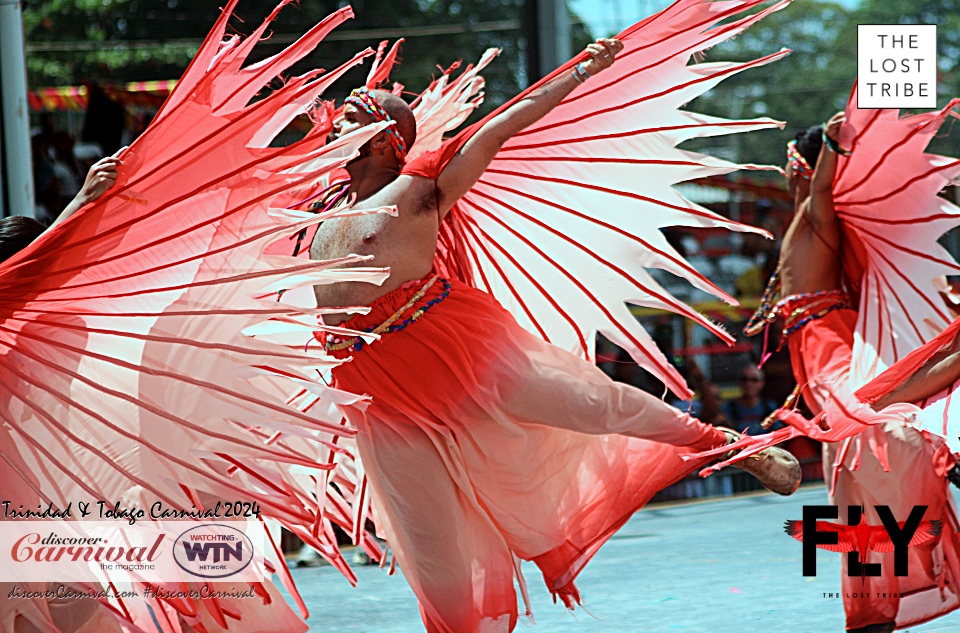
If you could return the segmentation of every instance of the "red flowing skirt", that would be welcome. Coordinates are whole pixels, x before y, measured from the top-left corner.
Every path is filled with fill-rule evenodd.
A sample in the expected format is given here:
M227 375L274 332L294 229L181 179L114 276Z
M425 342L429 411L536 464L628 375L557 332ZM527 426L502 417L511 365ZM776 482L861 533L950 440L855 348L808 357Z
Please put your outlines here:
M353 358L333 371L338 388L373 396L368 406L347 408L347 417L358 428L357 447L373 491L374 509L404 575L418 597L427 630L444 632L511 631L518 615L514 578L519 578L517 558L536 562L549 589L569 606L579 599L573 580L601 545L659 490L705 464L705 460L682 461L681 455L724 444L724 435L638 389L611 380L593 364L545 342L523 329L490 295L453 280L449 295L400 331L393 332L353 353ZM360 330L382 324L410 300L419 287L396 289L375 302L369 315L357 316L343 326ZM444 292L439 279L418 304L423 305Z

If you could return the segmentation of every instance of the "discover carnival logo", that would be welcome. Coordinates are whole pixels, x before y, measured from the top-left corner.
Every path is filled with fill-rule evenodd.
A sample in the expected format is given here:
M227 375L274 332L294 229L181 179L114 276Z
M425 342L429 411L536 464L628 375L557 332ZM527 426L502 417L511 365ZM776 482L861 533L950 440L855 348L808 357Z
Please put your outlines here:
M190 528L177 537L174 548L174 559L181 569L192 575L204 578L223 578L241 573L252 561L254 552L253 544L244 532L230 526L219 524L206 524Z
M158 535L152 544L143 546L120 545L116 546L110 545L107 539L100 537L62 536L52 530L46 537L34 532L28 533L16 540L11 550L11 557L13 562L60 563L70 561L75 562L79 561L123 565L133 568L149 565L159 559L160 547L164 539L164 534Z
M212 583L258 582L263 581L265 532L264 524L257 520L209 523L190 521L176 521L129 524L124 522L53 521L0 521L0 582L128 582L153 584L201 580Z

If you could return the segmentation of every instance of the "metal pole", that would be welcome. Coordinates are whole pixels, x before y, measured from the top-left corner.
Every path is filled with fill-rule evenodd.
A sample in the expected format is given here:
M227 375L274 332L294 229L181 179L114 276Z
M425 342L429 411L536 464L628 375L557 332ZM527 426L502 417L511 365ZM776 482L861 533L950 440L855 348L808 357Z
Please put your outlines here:
M537 12L538 16L540 77L545 76L570 59L571 55L570 42L569 13L566 0L537 0Z
M571 58L569 12L565 0L525 0L524 33L526 41L528 83L532 84L553 71Z
M1 116L0 118L0 218L7 217L5 202L6 191L5 186L5 173L3 155L4 154L3 147L3 121ZM0 93L0 108L2 108L2 93ZM0 67L2 67L2 63L0 63Z
M2 103L2 110L6 159L8 197L11 213L34 217L35 213L26 77L21 0L0 0L0 72L0 99Z

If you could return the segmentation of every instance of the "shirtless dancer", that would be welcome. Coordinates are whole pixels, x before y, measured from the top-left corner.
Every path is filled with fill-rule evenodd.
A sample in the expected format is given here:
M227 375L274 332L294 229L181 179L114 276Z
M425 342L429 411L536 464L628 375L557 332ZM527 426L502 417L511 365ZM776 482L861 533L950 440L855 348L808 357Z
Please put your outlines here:
M545 115L582 82L611 66L623 46L618 40L605 39L588 46L589 59L488 121L459 147L448 145L404 165L405 150L415 142L416 123L408 105L388 92L359 90L346 100L334 137L387 118L395 123L374 137L346 168L351 180L343 197L359 208L397 207L397 217L379 214L327 220L319 227L309 251L313 259L330 259L354 254L373 255L372 264L389 268L391 275L383 286L352 282L314 287L319 307L371 306L369 315L325 318L326 324L379 333L382 338L368 345L360 339L316 333L329 353L352 359L333 370L337 387L373 396L366 409L347 408L344 413L359 432L357 446L369 481L378 518L404 574L418 598L428 632L513 631L518 615L513 580L519 573L518 558L536 562L550 590L569 607L580 600L573 579L604 541L658 490L704 464L680 460L680 454L728 443L736 434L702 424L642 391L610 380L591 363L548 344L523 329L489 294L432 273L439 226L455 202L475 184L504 142ZM791 494L800 483L799 464L779 448L747 460L743 467L780 494Z
M827 386L816 378L841 375L844 381L849 371L857 315L842 289L840 252L841 236L833 202L832 188L837 166L837 153L820 140L820 128L801 133L789 147L786 174L789 190L795 198L795 215L783 240L780 263L782 310L795 377L808 407L819 416L827 399ZM823 467L829 488L835 490L830 501L840 507L840 522L846 522L846 507L864 505L868 524L881 525L874 506L887 504L899 520L905 520L914 505L928 505L926 520L942 518L947 491L945 478L933 467L934 455L942 441L925 439L919 431L894 422L871 428L847 442L857 442L867 434L872 443L881 436L887 447L890 472L885 472L873 450L865 443L857 450L844 443L824 444ZM931 618L950 610L938 611L937 573L931 545L911 548L908 577L893 576L893 554L870 553L866 562L882 564L882 577L848 577L846 556L842 557L841 577L848 632L877 633L893 631L897 624L910 624L913 606L896 596L912 595L925 602L918 608ZM839 112L826 124L825 135L838 148L839 131L846 118Z

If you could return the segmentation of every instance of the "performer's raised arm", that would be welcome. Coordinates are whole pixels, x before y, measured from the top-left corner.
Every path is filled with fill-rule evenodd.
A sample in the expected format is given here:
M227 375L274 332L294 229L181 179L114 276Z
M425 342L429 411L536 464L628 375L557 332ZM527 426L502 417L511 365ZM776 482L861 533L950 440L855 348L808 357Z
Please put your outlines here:
M951 346L940 351L902 383L890 392L878 400L872 405L875 410L879 411L889 405L900 402L907 403L919 403L954 385L960 378L960 337L957 337Z
M85 205L95 201L115 184L118 176L118 168L122 161L117 156L117 154L102 158L91 166L85 178L83 185L78 193L57 217L47 230L51 229L64 221Z
M506 141L547 114L581 83L612 65L616 56L623 48L623 44L617 39L597 39L595 43L588 45L586 51L591 57L570 71L544 84L542 88L516 103L497 116L489 120L463 147L442 171L438 179L440 215L445 215L458 199L474 185Z
M836 114L829 120L824 129L825 142L821 147L811 181L810 196L804 211L805 217L810 223L816 235L834 250L839 249L839 228L836 216L833 197L833 186L837 165L837 153L827 145L832 142L838 148L840 128L845 121L845 114L841 112Z

